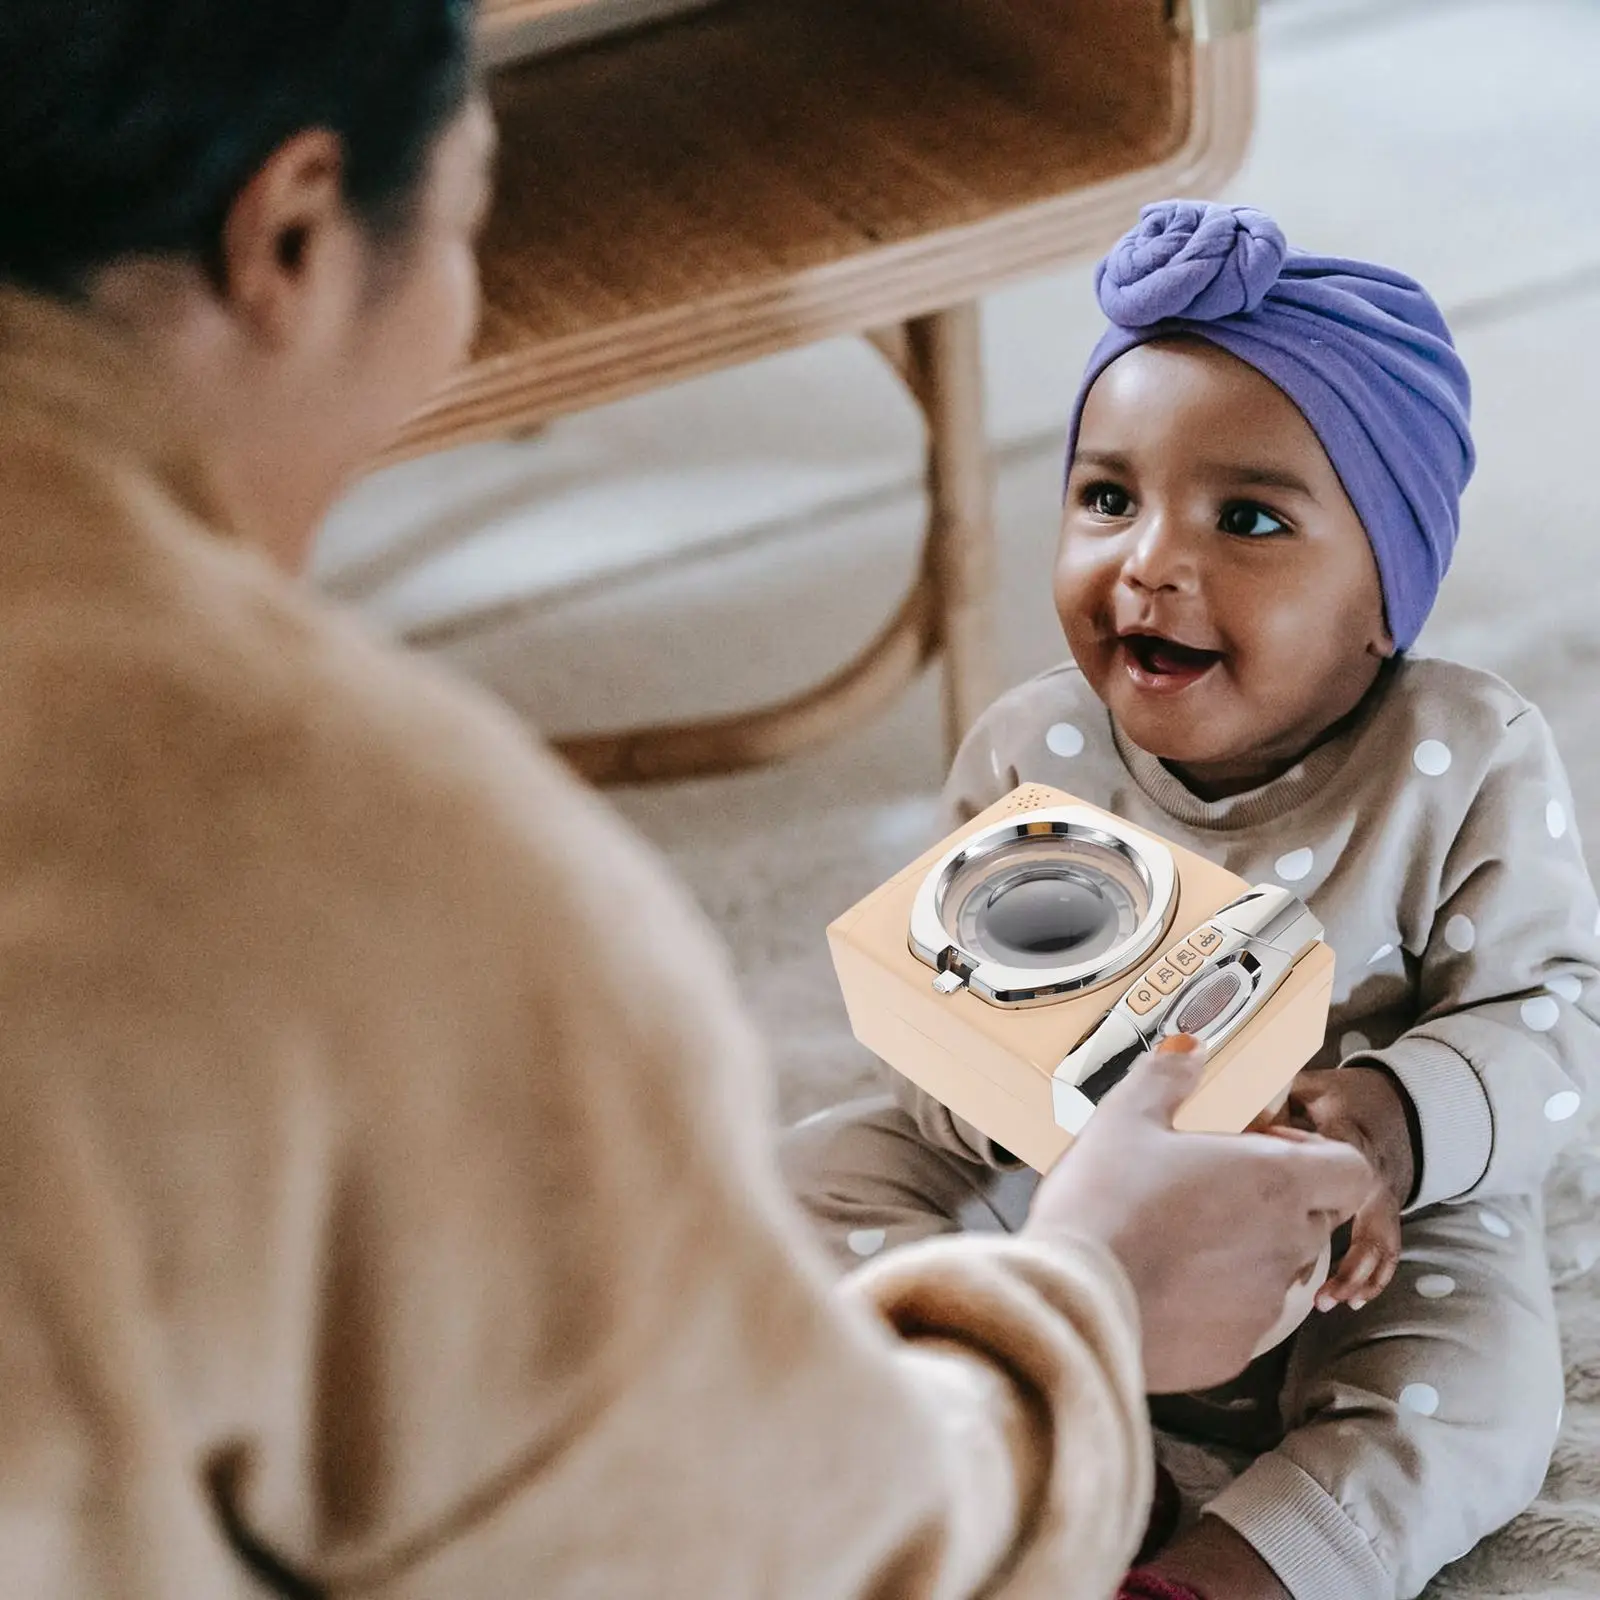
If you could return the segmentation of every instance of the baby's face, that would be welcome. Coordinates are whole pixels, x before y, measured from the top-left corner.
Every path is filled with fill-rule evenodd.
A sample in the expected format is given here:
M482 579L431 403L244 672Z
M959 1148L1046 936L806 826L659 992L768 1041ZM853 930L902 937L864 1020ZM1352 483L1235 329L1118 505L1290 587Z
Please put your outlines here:
M1140 747L1173 765L1200 793L1216 796L1249 788L1285 769L1361 701L1393 647L1386 632L1378 573L1364 530L1314 432L1291 401L1266 378L1218 348L1194 339L1142 345L1115 361L1097 380L1086 401L1068 486L1055 584L1056 605L1073 655L1126 734Z

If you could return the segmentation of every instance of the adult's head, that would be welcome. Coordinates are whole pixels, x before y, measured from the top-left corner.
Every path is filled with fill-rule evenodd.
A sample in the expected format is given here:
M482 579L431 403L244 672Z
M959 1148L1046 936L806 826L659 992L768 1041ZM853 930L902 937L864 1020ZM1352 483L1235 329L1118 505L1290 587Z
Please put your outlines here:
M0 59L12 66L0 105L0 283L81 302L120 323L140 342L175 420L191 434L238 529L291 567L300 564L319 518L342 484L459 360L477 320L476 234L487 200L491 133L472 75L470 0L63 0L6 0L0 8Z

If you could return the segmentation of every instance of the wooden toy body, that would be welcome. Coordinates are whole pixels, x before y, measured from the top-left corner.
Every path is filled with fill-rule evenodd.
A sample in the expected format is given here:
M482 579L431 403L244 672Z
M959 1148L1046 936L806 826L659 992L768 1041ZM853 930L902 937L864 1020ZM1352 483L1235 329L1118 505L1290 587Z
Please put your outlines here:
M855 1036L885 1062L1030 1166L1046 1171L1073 1142L1054 1119L1051 1080L1061 1061L1092 1031L1136 980L1250 887L1235 875L1164 841L1177 866L1177 890L1168 931L1153 953L1102 986L1024 1010L999 1008L966 989L951 994L935 991L933 970L910 951L907 934L913 903L925 878L956 841L1023 811L1085 803L1045 786L1031 785L1015 791L924 855L835 921L828 930L830 947ZM1323 1044L1335 965L1332 951L1319 941L1303 955L1259 1012L1215 1051L1200 1086L1179 1113L1178 1126L1201 1131L1238 1132L1284 1099L1295 1075Z

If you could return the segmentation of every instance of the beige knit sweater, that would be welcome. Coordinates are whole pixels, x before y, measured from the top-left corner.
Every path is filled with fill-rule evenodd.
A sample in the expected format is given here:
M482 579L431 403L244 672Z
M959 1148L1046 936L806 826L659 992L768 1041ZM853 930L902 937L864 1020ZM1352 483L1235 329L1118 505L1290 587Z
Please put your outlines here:
M1150 1474L1133 1306L1116 1266L1092 1249L954 1241L887 1259L834 1290L774 1177L764 1068L717 947L651 856L498 711L319 605L225 533L198 472L127 352L86 318L0 291L0 1596L45 1600L286 1594L445 1600L998 1595L1093 1600L1111 1591L1143 1524Z

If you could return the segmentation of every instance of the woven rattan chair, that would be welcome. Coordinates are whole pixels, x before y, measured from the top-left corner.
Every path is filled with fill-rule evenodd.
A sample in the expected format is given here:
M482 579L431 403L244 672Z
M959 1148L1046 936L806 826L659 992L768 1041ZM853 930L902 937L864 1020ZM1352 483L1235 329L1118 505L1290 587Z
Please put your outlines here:
M860 657L796 700L702 723L581 737L562 746L578 770L597 783L637 782L732 770L779 758L879 711L935 656L943 656L945 735L952 748L992 693L990 604L994 559L976 298L1000 284L1102 248L1148 199L1214 187L1240 162L1254 111L1254 0L719 0L703 9L556 53L527 53L539 26L615 0L486 0L481 24L503 139L499 201L485 244L486 317L476 360L404 433L394 459L526 431L553 417L830 336L869 337L905 382L927 419L928 524L919 577L898 611Z

